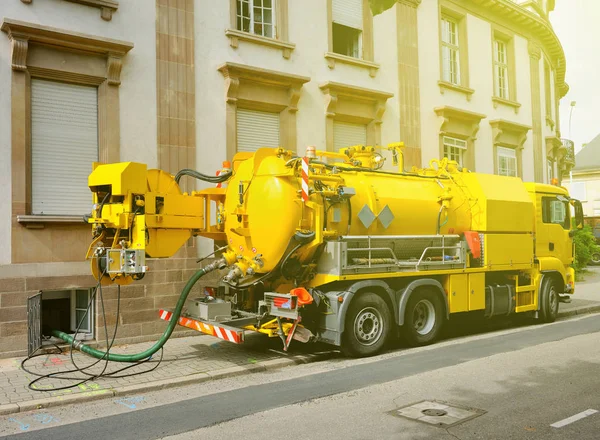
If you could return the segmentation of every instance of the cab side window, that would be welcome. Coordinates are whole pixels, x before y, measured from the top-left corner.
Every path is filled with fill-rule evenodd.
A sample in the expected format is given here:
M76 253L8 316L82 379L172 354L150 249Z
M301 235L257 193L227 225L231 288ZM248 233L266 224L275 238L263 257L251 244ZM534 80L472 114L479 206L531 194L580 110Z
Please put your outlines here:
M562 201L555 197L542 197L542 218L544 223L559 224L565 229L570 229L570 219L568 206L566 201Z

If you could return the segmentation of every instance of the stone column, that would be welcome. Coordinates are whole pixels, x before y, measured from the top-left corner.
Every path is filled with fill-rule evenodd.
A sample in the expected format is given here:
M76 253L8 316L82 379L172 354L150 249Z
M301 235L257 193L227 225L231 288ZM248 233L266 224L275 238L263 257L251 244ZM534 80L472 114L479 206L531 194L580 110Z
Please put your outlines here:
M540 69L541 50L539 46L530 41L528 45L528 50L530 58L531 91L532 97L532 122L533 142L534 164L534 182L543 183L544 167L546 163L543 152L543 126L542 122Z
M422 0L399 0L396 6L397 20L398 73L399 89L398 93L400 121L400 140L404 142L406 146L404 151L405 159L405 169L408 170L413 166L421 167L421 136L420 103L418 45L418 30L417 9Z

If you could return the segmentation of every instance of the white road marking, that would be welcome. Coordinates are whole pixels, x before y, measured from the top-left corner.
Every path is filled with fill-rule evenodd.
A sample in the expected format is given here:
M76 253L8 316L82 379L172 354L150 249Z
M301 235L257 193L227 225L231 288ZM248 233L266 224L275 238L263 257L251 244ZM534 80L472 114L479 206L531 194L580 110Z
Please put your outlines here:
M594 409L589 409L580 413L579 413L550 425L552 427L556 428L560 428L575 422L584 418L592 415L596 413L598 413L598 411Z

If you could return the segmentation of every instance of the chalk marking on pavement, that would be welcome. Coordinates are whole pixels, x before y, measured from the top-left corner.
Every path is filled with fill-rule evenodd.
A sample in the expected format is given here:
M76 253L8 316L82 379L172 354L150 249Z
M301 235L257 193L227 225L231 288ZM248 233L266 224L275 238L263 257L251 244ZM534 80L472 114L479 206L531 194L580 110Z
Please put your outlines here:
M552 427L556 428L560 428L575 422L584 418L592 415L596 413L598 413L598 411L594 409L589 409L580 413L579 413L550 425Z
M125 406L131 409L136 409L136 404L144 401L144 397L140 396L141 397L134 397L115 400L115 403L117 403Z
M25 431L29 429L30 425L22 422L21 421L11 417L7 420L9 421L17 423L22 431Z

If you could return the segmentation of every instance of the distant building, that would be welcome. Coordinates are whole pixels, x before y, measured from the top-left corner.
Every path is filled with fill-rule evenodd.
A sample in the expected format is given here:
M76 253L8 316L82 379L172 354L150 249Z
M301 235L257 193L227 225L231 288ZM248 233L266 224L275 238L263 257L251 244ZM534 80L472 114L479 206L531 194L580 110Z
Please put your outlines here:
M569 189L571 196L582 201L585 216L600 216L600 134L583 147L575 156L575 167L571 170L572 179L565 179L563 182Z
M85 257L92 233L81 217L91 211L91 195L86 182L93 162L137 161L173 173L185 167L212 174L237 152L280 146L303 154L308 144L326 150L357 144L380 145L404 140L407 166L428 166L429 161L445 156L474 171L522 177L526 181L548 182L568 173L567 148L561 143L558 104L569 88L565 82L566 61L562 46L549 21L554 0L399 0L391 9L373 17L367 0L1 0L0 71L0 226L0 356L25 352L29 319L35 318L27 306L27 298L42 291L42 326L57 326L71 332L84 314L94 283ZM163 331L165 323L157 320L157 307L172 307L184 283L198 266L196 260L214 249L206 239L185 247L173 259L149 262L152 269L141 282L123 288L125 306L121 308L119 342L151 340ZM98 303L82 328L87 338L101 337L104 323ZM105 289L111 313L115 311L116 291ZM184 189L192 189L192 182L185 180Z

